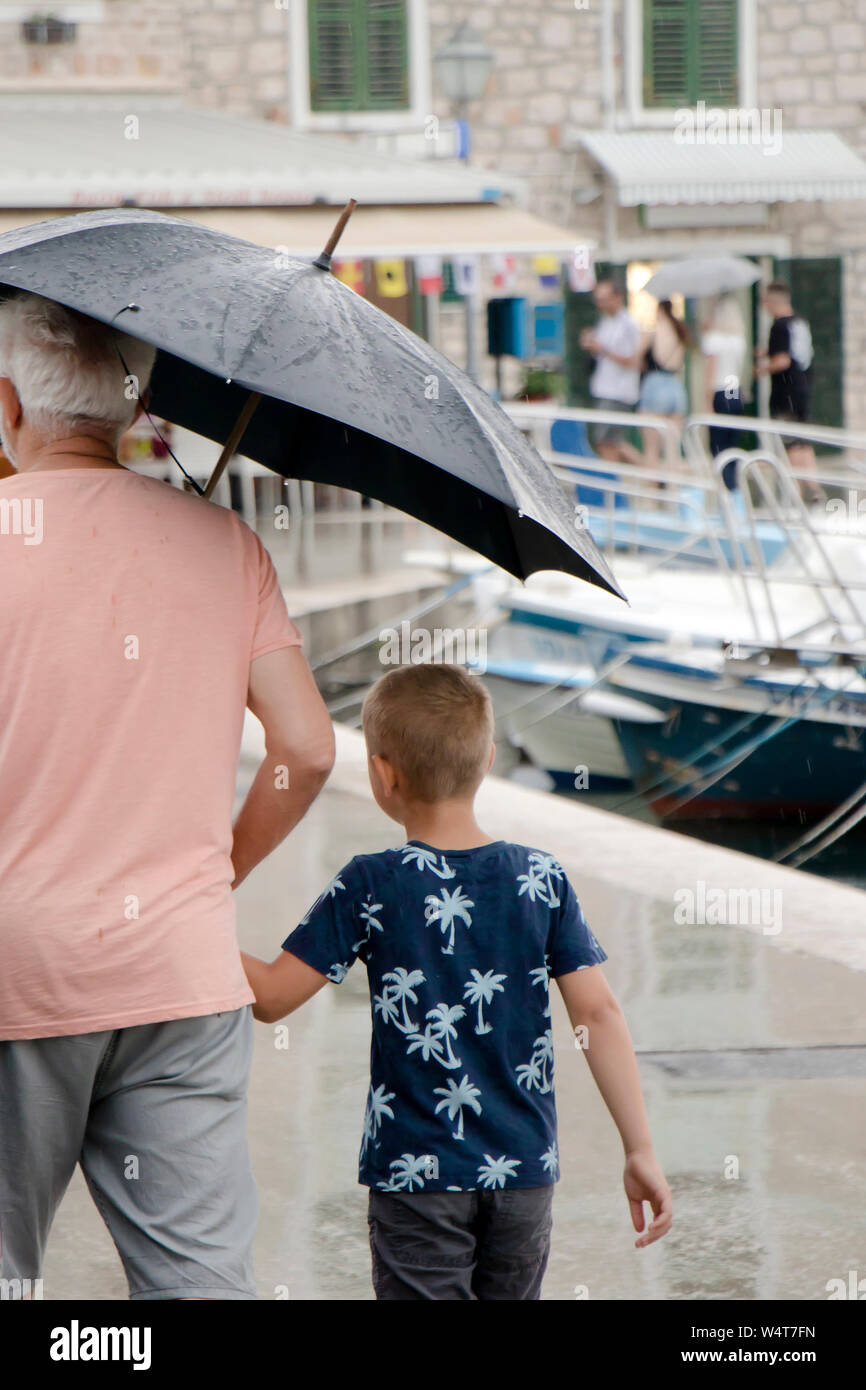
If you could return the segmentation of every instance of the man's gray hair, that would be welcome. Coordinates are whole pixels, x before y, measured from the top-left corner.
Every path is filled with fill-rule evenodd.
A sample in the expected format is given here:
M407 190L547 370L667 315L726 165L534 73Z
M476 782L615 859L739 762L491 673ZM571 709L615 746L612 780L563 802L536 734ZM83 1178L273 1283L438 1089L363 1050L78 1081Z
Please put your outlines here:
M26 422L47 439L56 439L72 433L87 433L95 429L111 433L116 441L133 422L138 396L147 388L157 349L121 331L39 295L19 292L0 303L0 376L9 377L16 389Z

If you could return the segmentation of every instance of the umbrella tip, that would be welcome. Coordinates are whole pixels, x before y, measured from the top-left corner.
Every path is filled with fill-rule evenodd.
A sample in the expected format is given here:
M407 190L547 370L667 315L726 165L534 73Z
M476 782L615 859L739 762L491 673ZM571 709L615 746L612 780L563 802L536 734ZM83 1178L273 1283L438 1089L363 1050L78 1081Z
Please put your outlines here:
M333 253L349 218L357 204L357 199L350 198L341 213L326 246L313 263L318 268L325 270L330 270Z

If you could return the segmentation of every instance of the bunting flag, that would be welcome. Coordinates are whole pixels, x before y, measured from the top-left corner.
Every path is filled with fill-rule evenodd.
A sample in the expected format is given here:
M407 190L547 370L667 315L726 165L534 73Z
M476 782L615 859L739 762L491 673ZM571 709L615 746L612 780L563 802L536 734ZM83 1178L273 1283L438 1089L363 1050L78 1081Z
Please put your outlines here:
M431 255L420 255L415 258L415 267L417 286L423 295L441 294L444 288L444 282L441 255L429 254Z
M493 285L497 290L508 292L514 287L516 276L516 256L503 253L493 253L490 258Z
M380 295L384 297L402 297L408 293L408 286L406 278L404 262L402 258L388 258L386 259L377 259L375 263L375 269L377 288Z
M568 277L569 287L572 291L578 293L591 291L595 287L596 281L593 252L589 247L576 247L570 256L568 263Z
M480 274L478 256L473 254L455 256L452 263L453 267L454 288L457 293L465 296L476 293L480 285Z
M362 259L349 259L333 260L331 268L333 274L343 283L357 293L363 294L364 284L364 265Z
M560 278L560 261L558 255L551 253L543 253L532 256L532 269L539 277L541 285L546 288L554 288L558 286Z

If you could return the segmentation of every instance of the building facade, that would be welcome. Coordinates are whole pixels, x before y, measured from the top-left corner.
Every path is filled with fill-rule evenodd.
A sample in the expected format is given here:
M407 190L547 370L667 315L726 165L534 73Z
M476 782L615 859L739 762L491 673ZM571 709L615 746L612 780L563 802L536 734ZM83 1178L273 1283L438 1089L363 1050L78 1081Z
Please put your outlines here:
M686 254L734 253L758 258L764 273L790 279L797 307L811 319L816 347L816 419L866 431L866 396L859 383L866 366L866 190L858 159L866 156L866 0L493 0L471 5L462 0L154 0L145 9L126 0L58 0L51 12L69 28L64 41L44 42L27 22L30 6L0 0L0 92L69 86L81 91L167 89L179 91L190 105L287 124L300 131L363 139L417 158L454 157L454 113L436 78L435 54L461 24L468 21L494 59L483 95L466 109L474 164L524 179L533 212L573 231L576 245L595 243L597 261L621 276L635 293L658 261ZM568 362L573 398L581 398L586 368L572 338L590 311L587 296L565 290ZM464 349L460 305L445 301L439 318L441 347L459 360ZM628 164L638 149L645 169L646 192L629 182ZM533 276L521 265L515 292L532 291ZM485 361L483 378L492 381L493 363ZM484 328L479 315L478 342L483 354Z

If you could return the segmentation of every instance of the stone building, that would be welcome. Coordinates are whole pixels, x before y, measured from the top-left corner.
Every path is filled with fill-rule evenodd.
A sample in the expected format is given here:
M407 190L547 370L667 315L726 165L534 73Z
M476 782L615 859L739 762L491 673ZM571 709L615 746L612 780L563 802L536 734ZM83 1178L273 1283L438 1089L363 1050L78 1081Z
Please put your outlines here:
M187 104L288 125L298 132L358 141L420 160L454 155L452 111L436 80L434 55L459 24L469 21L494 58L484 94L466 110L474 165L523 180L530 210L573 233L576 245L597 244L596 261L622 275L637 303L641 285L658 261L688 253L730 252L757 258L765 275L783 275L792 282L797 307L811 319L816 347L815 418L866 430L866 393L860 388L866 350L866 0L480 0L154 0L144 8L125 0L58 0L50 12L76 26L71 41L46 44L25 40L22 27L32 8L0 0L0 93L63 88L179 91ZM566 299L566 363L575 400L585 387L585 360L573 346L576 329L589 315L588 295L562 290L540 296ZM439 319L441 346L454 357L462 355L461 307L446 296ZM538 284L522 262L517 293ZM756 336L764 331L753 297L747 307Z

